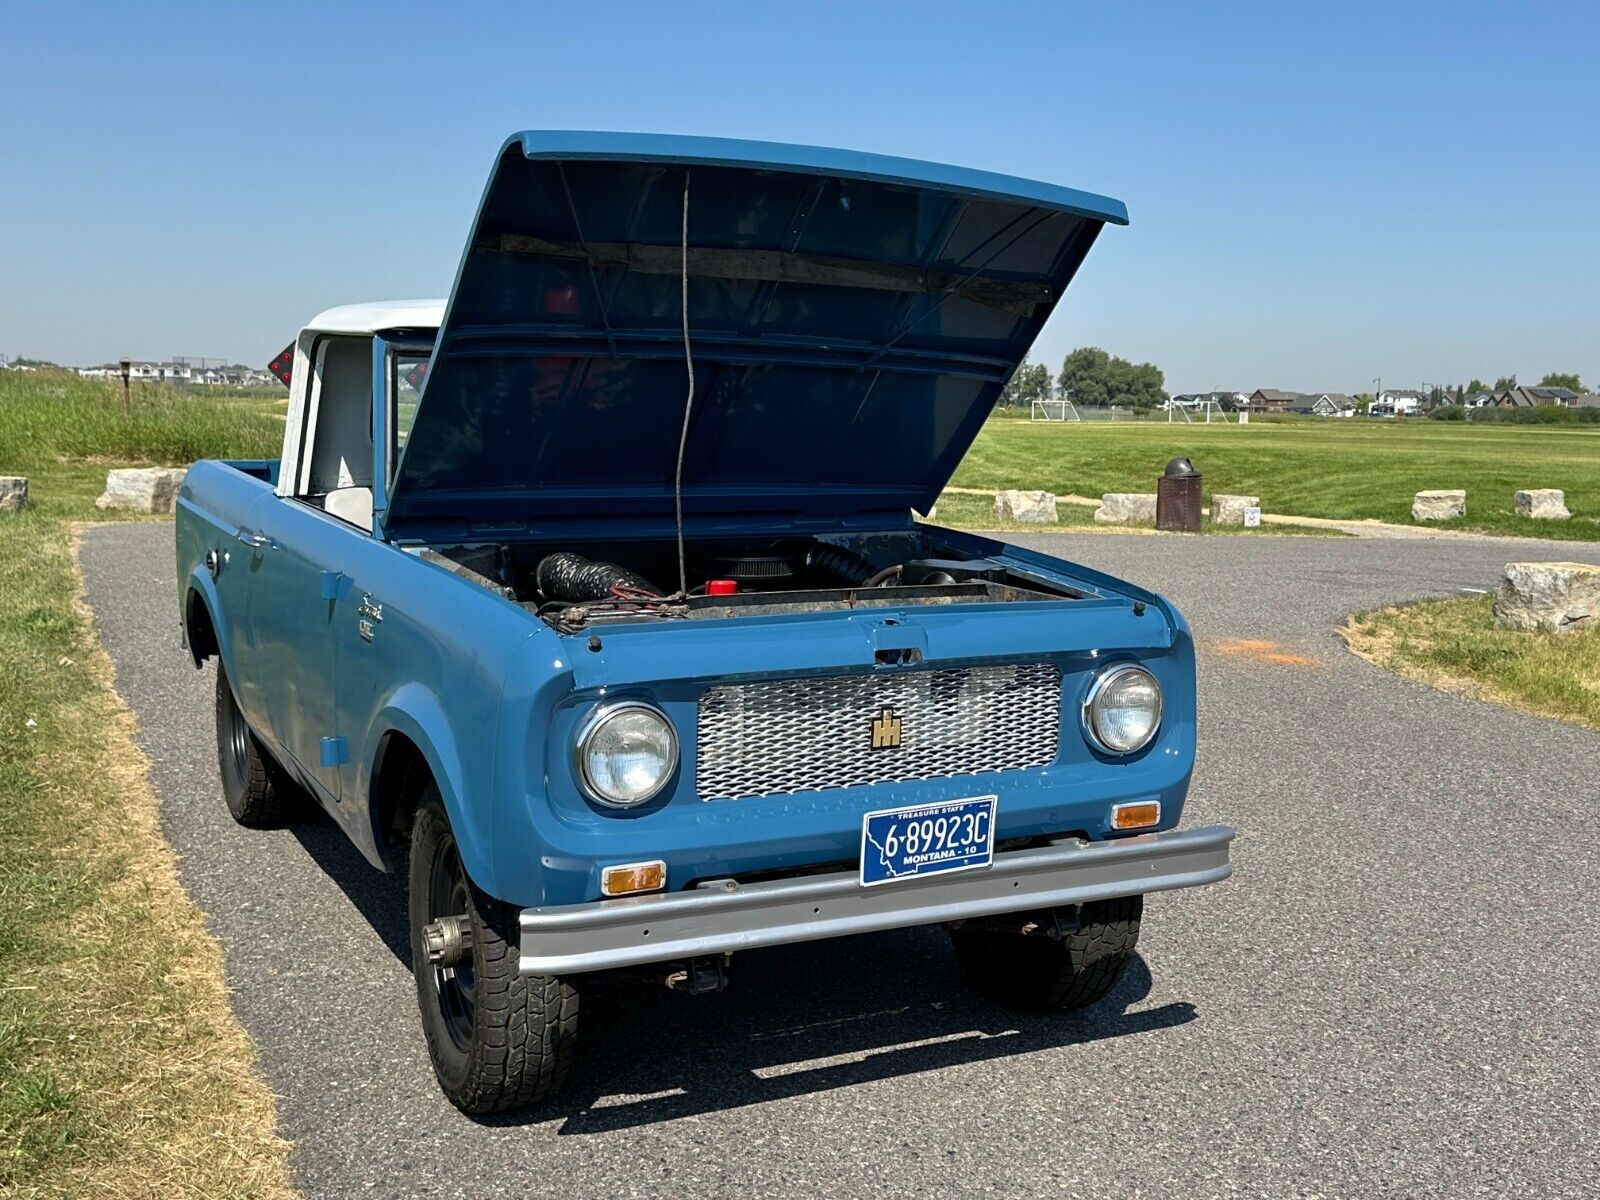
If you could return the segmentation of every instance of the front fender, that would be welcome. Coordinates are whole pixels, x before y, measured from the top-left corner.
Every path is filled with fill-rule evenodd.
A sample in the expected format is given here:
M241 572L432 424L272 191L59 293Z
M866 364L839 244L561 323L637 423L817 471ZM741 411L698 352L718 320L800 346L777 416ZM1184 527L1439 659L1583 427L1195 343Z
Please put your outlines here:
M437 696L423 685L412 681L398 687L378 710L368 737L360 794L367 797L367 815L375 845L381 844L382 831L376 828L377 815L371 803L372 782L384 736L392 731L408 738L420 751L438 788L455 838L465 871L477 886L495 895L494 864L488 806L471 806L464 802L470 790L458 740Z

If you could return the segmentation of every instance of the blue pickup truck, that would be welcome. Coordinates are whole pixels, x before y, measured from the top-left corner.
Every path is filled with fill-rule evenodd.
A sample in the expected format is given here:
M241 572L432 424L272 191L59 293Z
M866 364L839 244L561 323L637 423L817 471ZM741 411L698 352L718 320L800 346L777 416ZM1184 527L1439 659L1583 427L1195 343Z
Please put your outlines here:
M972 983L1006 1005L1062 1011L1090 1005L1111 990L1134 949L1145 894L1225 879L1231 829L1177 827L1195 759L1195 654L1187 623L1162 596L1044 554L923 521L1104 225L1127 222L1118 201L1018 178L881 156L788 145L660 136L528 131L504 144L482 199L449 300L336 307L312 320L278 364L292 395L281 460L196 463L183 485L176 522L177 592L185 642L197 666L215 658L217 747L225 801L240 824L270 828L319 804L379 870L407 872L412 951L423 1031L442 1090L467 1113L535 1105L559 1089L576 1054L580 999L594 973L634 969L689 993L724 988L734 951L921 925L944 925Z

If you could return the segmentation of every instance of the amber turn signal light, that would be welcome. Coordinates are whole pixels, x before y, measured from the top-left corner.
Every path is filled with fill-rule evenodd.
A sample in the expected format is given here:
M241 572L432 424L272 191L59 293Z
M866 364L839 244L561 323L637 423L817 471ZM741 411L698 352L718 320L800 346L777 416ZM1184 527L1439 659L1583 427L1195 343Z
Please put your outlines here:
M1112 809L1111 825L1114 830L1123 831L1152 828L1160 822L1160 801L1143 801L1115 805Z
M659 890L664 887L666 879L666 869L664 861L655 861L606 867L601 871L601 891L604 896L612 897Z

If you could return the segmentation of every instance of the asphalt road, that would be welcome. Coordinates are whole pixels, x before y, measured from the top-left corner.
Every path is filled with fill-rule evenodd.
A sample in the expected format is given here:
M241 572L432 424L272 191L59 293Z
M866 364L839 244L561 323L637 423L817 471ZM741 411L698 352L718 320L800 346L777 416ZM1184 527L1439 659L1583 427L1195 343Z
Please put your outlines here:
M247 833L229 820L216 783L210 671L194 672L177 644L170 526L124 525L88 532L81 552L95 618L135 713L183 880L223 944L237 1011L258 1046L299 1183L310 1196L1011 1195L1596 1195L1600 1135L1600 915L1597 911L1600 735L1436 693L1355 660L1332 633L1350 610L1489 585L1508 558L1600 560L1600 546L1525 542L1047 535L1029 542L1163 590L1186 610L1201 642L1201 759L1185 823L1234 823L1236 877L1220 886L1150 898L1137 961L1107 1004L1075 1018L1018 1018L969 994L938 931L912 931L747 953L727 994L691 1000L644 983L612 982L584 1001L585 1058L568 1096L549 1112L483 1124L459 1115L436 1090L418 1027L398 881L374 873L325 819L282 833Z

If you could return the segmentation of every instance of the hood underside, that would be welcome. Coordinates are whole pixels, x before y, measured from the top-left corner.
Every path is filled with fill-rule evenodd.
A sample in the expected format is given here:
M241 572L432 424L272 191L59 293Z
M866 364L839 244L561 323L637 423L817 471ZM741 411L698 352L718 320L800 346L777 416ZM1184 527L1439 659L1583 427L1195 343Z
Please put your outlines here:
M672 513L674 473L689 382L682 327L684 272L695 391L682 475L685 517L772 514L797 519L928 509L949 478L1104 224L1127 222L1115 200L1004 176L874 155L763 143L623 134L523 133L506 143L488 183L435 346L425 388L392 489L385 527L623 514L649 519Z

